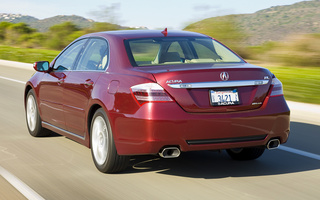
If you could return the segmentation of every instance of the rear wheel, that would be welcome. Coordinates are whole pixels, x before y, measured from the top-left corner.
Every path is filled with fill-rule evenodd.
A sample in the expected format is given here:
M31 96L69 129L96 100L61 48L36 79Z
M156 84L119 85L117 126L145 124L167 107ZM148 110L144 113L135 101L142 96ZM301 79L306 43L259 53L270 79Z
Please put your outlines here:
M41 124L41 120L35 96L33 90L30 90L27 95L26 100L26 120L29 133L33 136L36 137L46 136L50 134L50 131L46 129L43 128Z
M250 147L248 148L242 148L228 149L226 150L230 157L235 160L253 160L259 158L264 152L265 148L263 147Z
M91 138L90 143L91 141L91 151L94 162L98 170L104 173L114 173L122 171L128 166L129 160L129 156L122 156L118 155L114 142L112 131L106 114L102 108L99 108L95 113L92 120L91 125L91 135L90 133Z

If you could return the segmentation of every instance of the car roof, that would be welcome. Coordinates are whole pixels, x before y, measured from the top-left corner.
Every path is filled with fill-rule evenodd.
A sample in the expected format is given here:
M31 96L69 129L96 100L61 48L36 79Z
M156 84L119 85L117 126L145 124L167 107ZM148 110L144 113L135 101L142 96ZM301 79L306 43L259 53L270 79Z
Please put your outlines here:
M203 34L193 32L185 31L177 31L171 30L173 31L168 30L167 32L167 36L165 36L162 32L162 30L120 30L118 31L111 31L92 33L88 34L82 37L94 37L98 36L107 38L111 37L115 37L125 39L147 38L158 37L210 37Z

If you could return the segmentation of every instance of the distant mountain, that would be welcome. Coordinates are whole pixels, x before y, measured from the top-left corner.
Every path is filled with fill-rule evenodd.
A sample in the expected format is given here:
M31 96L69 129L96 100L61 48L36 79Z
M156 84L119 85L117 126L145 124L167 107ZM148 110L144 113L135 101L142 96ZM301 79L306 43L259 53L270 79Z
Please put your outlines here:
M30 23L30 26L37 29L38 31L43 32L47 31L50 27L54 25L63 23L68 21L73 23L79 27L80 28L86 28L91 27L94 22L93 20L87 19L83 17L74 15L59 15L53 17L44 19L39 21Z
M26 15L14 14L0 13L0 22L5 21L15 23L23 22L30 25L30 27L34 28L41 32L45 32L52 26L56 24L60 24L68 21L72 22L80 28L85 28L90 27L93 25L94 21L89 19L84 18L80 16L72 15L60 15L40 20L34 17Z
M233 15L239 28L243 30L249 36L246 42L247 45L257 45L267 41L277 41L285 39L288 35L311 33L320 33L320 0L314 0L312 1L305 1L293 4L294 5L277 6L262 10L252 14ZM185 30L195 30L195 28L201 30L205 29L214 21L220 21L227 20L229 16L223 16L219 17L215 17L206 19L192 24L186 27Z
M30 23L38 21L38 19L34 17L26 15L16 14L10 14L4 13L0 13L0 22L3 21L5 21L15 23L25 22L26 23Z

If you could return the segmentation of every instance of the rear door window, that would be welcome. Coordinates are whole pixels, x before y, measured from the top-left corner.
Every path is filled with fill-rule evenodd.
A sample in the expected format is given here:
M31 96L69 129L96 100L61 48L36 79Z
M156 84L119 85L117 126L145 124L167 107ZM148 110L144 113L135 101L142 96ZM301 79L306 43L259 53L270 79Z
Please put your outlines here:
M76 67L76 70L80 71L93 70L105 70L107 66L108 60L108 45L106 41L102 39L98 39L94 38L96 39L90 39L87 45L80 58Z

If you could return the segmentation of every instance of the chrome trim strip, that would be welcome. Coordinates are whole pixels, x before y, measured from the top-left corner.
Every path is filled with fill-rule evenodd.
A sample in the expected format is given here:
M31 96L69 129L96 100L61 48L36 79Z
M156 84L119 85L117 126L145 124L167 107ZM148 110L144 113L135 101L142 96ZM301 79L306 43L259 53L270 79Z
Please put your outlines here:
M254 136L238 137L232 138L228 138L214 139L196 140L188 140L186 141L188 145L195 145L210 144L214 144L229 143L246 142L260 141L264 140L267 136L268 135L258 135Z
M182 88L186 89L193 88L220 88L233 87L252 86L264 85L268 84L269 80L245 80L241 81L225 81L207 82L189 83L171 84L167 84L172 88Z
M85 140L85 137L83 137L68 131L55 126L46 122L42 122L42 124L44 124L56 129L57 129L68 134L83 140Z

